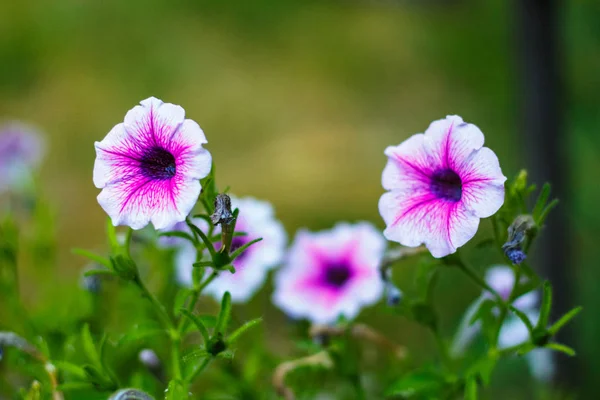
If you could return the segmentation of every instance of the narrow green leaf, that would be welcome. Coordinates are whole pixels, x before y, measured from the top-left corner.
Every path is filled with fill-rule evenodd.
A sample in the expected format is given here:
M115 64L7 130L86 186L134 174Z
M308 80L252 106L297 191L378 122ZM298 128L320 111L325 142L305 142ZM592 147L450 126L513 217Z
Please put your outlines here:
M530 342L524 344L517 350L516 354L520 356L524 355L537 348L538 347L534 344Z
M71 253L85 257L99 264L104 266L109 269L112 269L112 265L108 259L104 257L98 255L90 251L84 249L78 248L74 248Z
M220 333L224 335L226 331L229 322L231 311L231 295L227 290L223 296L221 304L221 308L218 316L215 328L215 332Z
M231 254L231 258L232 262L234 260L248 248L252 245L263 240L262 238L258 238L251 241L240 247L235 251Z
M194 291L188 288L180 288L176 294L174 299L173 312L175 315L179 315L178 314L182 308L184 308L186 301L188 298L193 292Z
M551 210L555 208L559 203L559 199L554 199L548 205L542 212L539 218L536 222L539 226L543 226L544 223Z
M163 335L167 337L168 333L165 329L153 327L151 328L143 328L137 329L128 333L124 335L120 338L115 346L117 348L130 344L142 341L148 338Z
M549 281L545 281L543 284L543 296L541 306L540 315L537 327L545 330L547 327L551 310L552 304L552 289L551 285Z
M561 328L577 315L581 312L583 308L579 306L571 310L564 315L555 323L548 329L548 331L551 335L555 335Z
M94 366L100 370L102 370L102 365L99 354L94 344L88 324L85 324L82 329L81 338L84 351L88 359Z
M83 369L79 366L75 364L65 361L54 361L53 363L57 368L57 369L63 373L67 373L81 380L85 379L87 375Z
M517 316L525 325L531 337L533 336L533 332L534 328L531 322L525 313L524 313L513 306L509 305L510 310L517 315Z
M169 383L168 387L165 392L165 400L182 400L189 399L189 392L188 394L181 382L172 379Z
M211 356L208 352L207 350L202 348L203 349L198 349L191 351L188 353L184 355L182 359L184 363L189 363L197 360L206 358Z
M195 225L190 221L186 220L191 230L200 237L210 254L213 259L216 252L212 243L204 232Z
M545 347L550 349L564 353L570 356L575 356L576 354L575 350L568 346L562 344L556 343L550 343L545 346Z
M120 246L116 233L116 227L114 226L110 217L108 217L107 220L106 230L107 234L108 241L113 253L117 252L119 250Z
M535 204L532 215L537 224L540 217L546 205L551 191L551 187L549 183L545 183L542 188Z
M201 320L194 315L186 309L181 309L180 312L194 323L194 324L198 329L202 336L205 344L209 341L210 337L207 329Z
M249 329L257 325L262 322L262 318L257 318L247 322L243 325L237 329L227 338L226 342L228 345L233 343L243 334Z

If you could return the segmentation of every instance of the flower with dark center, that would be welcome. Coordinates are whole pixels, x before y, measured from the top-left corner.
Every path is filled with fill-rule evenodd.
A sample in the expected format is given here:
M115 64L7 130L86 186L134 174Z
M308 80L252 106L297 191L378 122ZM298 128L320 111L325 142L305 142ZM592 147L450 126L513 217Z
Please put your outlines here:
M325 324L331 323L341 316L351 319L357 315L362 307L375 303L382 296L384 284L381 278L379 268L385 248L385 239L373 226L367 223L350 224L340 223L331 230L314 233L303 230L298 233L289 252L286 265L276 274L273 302L289 316L293 318L306 318L314 323Z
M413 135L398 146L390 146L385 151L388 162L383 172L382 183L387 192L380 199L379 210L387 226L383 234L387 239L413 248L424 243L434 257L439 258L453 253L475 235L480 219L493 215L504 203L504 183L506 179L503 175L496 156L488 147L483 147L484 139L483 133L474 125L466 123L458 116L450 116L445 119L433 122L424 134Z
M207 176L211 168L211 155L202 145L207 143L204 133L196 122L185 118L185 111L180 107L151 97L129 111L125 117L124 122L115 126L101 142L95 142L96 158L93 177L95 186L102 190L98 197L98 202L111 218L114 225L127 225L134 229L141 229L150 222L158 229L163 229L185 220L196 202L201 190L201 186L199 180Z

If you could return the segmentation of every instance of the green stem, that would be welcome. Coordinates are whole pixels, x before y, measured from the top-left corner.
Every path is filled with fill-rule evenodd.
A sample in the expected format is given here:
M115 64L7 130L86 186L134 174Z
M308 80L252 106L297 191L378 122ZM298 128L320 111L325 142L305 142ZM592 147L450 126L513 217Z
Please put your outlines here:
M172 322L169 316L164 308L160 302L151 294L138 276L134 277L134 282L139 289L142 293L143 297L145 297L150 301L156 312L156 313L163 323L165 328L171 331L174 327Z
M180 363L181 357L180 350L181 340L178 334L173 334L171 340L171 350L172 360L173 376L176 381L181 381L183 377L181 369L181 361Z
M507 305L502 298L498 292L486 283L484 279L483 279L475 272L470 268L461 260L461 261L456 264L465 274L479 286L494 296L499 304L501 305L503 310L507 310Z
M188 305L187 310L192 313L200 296L201 293L204 289L207 286L219 275L214 271L198 288L193 290L191 294L191 299ZM182 316L179 322L177 330L178 333L181 334L187 329L189 323L190 323L189 319Z

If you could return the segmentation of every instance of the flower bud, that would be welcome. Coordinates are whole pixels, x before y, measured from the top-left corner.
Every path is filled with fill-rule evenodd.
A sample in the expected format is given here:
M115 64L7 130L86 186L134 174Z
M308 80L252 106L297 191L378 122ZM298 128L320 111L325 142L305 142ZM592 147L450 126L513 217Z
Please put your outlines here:
M399 305L402 299L402 293L400 289L390 282L386 283L386 301L387 305L391 307Z
M508 237L506 242L502 247L505 254L511 261L513 264L517 265L523 262L526 258L526 254L523 250L526 241L530 236L534 234L537 229L537 226L531 215L519 215L508 228Z
M160 365L160 361L158 357L154 351L150 349L142 349L139 354L139 358L140 362L150 369L158 368Z
M231 207L231 201L230 197L226 194L218 194L215 199L214 205L215 209L214 213L210 217L213 224L216 225L222 224L228 225L232 222L234 218Z

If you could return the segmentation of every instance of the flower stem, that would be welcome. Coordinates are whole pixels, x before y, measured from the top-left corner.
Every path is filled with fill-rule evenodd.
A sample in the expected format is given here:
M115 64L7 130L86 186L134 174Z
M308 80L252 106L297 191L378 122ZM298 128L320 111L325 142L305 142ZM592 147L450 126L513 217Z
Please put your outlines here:
M467 275L467 276L479 286L494 296L499 304L501 305L503 310L508 309L506 304L498 292L486 283L484 279L483 279L475 272L469 267L461 260L455 264Z
M201 372L205 370L208 365L209 365L213 358L214 357L206 357L203 361L195 370L191 372L189 378L188 376L187 382L191 383L199 376Z
M204 289L206 287L218 276L218 272L213 272L207 279L191 292L191 299L186 310L192 313L199 298L201 293ZM181 334L185 331L189 323L190 322L188 318L184 318L182 317L179 322L177 329L177 333Z

